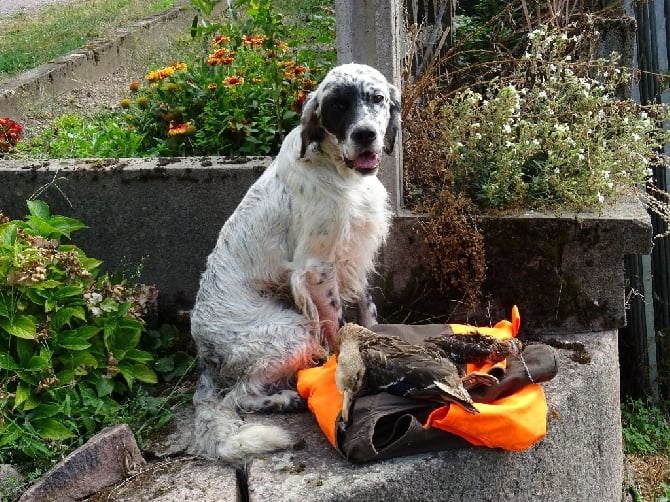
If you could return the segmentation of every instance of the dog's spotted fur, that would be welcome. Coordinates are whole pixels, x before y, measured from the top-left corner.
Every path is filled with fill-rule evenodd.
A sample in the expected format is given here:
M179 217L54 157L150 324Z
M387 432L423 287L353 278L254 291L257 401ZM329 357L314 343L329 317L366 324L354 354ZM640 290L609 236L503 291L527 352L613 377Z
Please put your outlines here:
M198 349L201 374L194 400L196 409L195 452L241 465L249 456L291 446L292 438L280 427L243 424L238 412L292 410L305 405L293 387L296 371L322 359L334 346L336 329L342 324L342 302L358 304L360 322L367 326L376 322L376 310L366 290L368 274L373 270L375 256L388 231L390 217L385 189L375 175L381 151L391 152L399 125L400 94L379 72L368 66L352 64L335 67L305 102L301 125L288 134L276 159L251 188L221 231L215 248L209 257L191 317L192 333Z

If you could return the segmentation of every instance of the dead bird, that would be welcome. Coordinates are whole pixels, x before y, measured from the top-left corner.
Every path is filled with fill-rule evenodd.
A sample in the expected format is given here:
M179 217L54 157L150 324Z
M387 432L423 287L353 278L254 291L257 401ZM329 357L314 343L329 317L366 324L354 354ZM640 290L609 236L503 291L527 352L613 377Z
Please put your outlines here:
M511 356L519 358L523 344L516 338L501 340L495 337L481 333L475 329L471 332L460 334L445 333L439 336L426 339L426 343L434 345L449 357L457 364L475 363L480 365L486 363L495 364Z
M477 411L467 390L477 385L492 385L499 381L493 376L485 374L473 374L462 376L457 367L448 357L435 348L411 344L393 336L383 336L356 324L348 323L338 330L337 339L339 347L335 377L336 384L343 396L342 407L342 420L346 425L349 421L350 409L355 398L362 394L370 394L384 391L391 394L443 403L455 403L474 415Z

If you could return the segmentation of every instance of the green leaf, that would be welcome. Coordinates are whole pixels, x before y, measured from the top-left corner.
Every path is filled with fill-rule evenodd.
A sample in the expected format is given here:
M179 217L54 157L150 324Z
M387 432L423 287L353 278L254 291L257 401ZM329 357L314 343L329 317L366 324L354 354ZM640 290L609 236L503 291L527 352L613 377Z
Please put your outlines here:
M158 382L157 376L155 372L145 364L137 363L132 366L132 370L135 378L140 381L146 383L154 384Z
M32 371L38 371L46 369L49 365L51 359L46 357L39 355L41 356L34 356L29 360L28 364L25 369Z
M153 361L154 358L153 355L148 352L133 348L127 351L124 359L139 362L148 362Z
M61 406L56 404L41 403L39 409L35 410L31 415L33 419L38 418L48 418L53 417L59 414L61 410Z
M72 334L73 335L62 335L58 337L58 345L62 348L70 350L78 351L87 349L91 347L91 344L87 340L76 335Z
M132 365L121 363L119 365L119 370L121 374L125 379L128 386L131 391L135 380L135 377Z
M10 354L4 353L0 353L0 369L10 370L15 369L18 367L16 363Z
M86 350L81 350L77 351L74 351L62 356L58 357L58 359L65 368L73 370L76 375L86 375L88 372L87 368L96 368L99 366L98 361L91 353Z
M82 287L73 285L69 285L61 287L53 293L53 297L59 300L69 297L77 296L82 295L83 291L82 292Z
M77 337L87 340L94 336L98 334L102 328L97 326L88 325L84 325L77 328L75 330L64 332L62 333L68 333L76 334Z
M26 435L22 435L19 445L19 449L20 449L22 453L32 458L44 457L48 458L51 454L50 450L43 442L31 437Z
M114 383L112 379L106 378L99 378L96 382L96 390L99 397L103 397L108 395L112 393L114 389Z
M8 245L12 246L15 244L17 235L17 227L15 224L11 224L6 227L5 231L1 233L2 237L1 242Z
M19 338L28 339L34 339L36 336L36 326L31 316L20 315L15 317L11 320L7 319L0 319L0 327L10 334Z
M30 214L47 221L51 214L48 204L42 201L38 200L28 200L27 204Z
M0 446L4 446L10 444L14 444L19 437L23 435L23 430L17 425L12 423L6 427L0 430Z
M31 391L30 387L23 382L19 382L16 391L14 401L14 409L16 409L22 405L30 396Z
M20 338L16 340L16 354L18 357L18 362L21 367L25 366L30 358L36 353L39 346L33 339L24 339Z
M75 219L63 216L54 216L48 219L48 223L54 228L55 228L62 234L69 238L71 237L71 232L73 232L81 229L88 228L85 224Z
M174 356L168 356L159 359L154 362L154 367L158 372L163 373L167 373L173 371L175 366Z
M33 420L32 422L38 434L43 438L58 441L73 437L74 433L60 422L52 418L42 418Z
M86 313L82 307L64 307L51 316L51 327L55 330L60 330L65 325L71 326L72 318L84 321L86 320Z

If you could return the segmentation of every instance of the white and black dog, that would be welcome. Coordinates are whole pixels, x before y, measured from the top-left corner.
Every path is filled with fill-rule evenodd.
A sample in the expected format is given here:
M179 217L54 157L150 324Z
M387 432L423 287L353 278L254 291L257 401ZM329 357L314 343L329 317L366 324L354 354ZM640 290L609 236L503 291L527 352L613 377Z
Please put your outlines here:
M368 274L373 270L376 254L387 235L390 219L386 192L375 174L383 151L391 153L400 123L400 93L379 71L365 65L349 64L333 68L305 103L300 125L288 134L276 159L255 183L222 228L216 246L208 258L191 318L192 334L197 346L201 373L194 399L196 409L194 450L197 454L241 465L251 456L292 446L293 440L281 427L242 423L239 412L293 410L305 405L294 389L296 371L318 362L334 347L336 331L342 322L342 303L358 304L360 323L367 326L376 323L376 309L367 292Z

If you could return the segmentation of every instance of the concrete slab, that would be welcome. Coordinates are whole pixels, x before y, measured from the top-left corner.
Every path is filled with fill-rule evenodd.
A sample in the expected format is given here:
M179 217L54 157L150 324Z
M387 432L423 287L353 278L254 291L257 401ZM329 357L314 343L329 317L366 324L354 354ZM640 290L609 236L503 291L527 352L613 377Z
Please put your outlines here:
M475 447L400 458L364 465L352 465L340 456L324 438L309 414L253 417L262 422L281 423L307 443L300 451L278 453L253 462L248 470L249 501L273 500L292 501L342 501L346 500L395 501L435 500L460 502L465 500L488 501L518 501L559 500L563 502L591 500L618 500L621 495L623 460L618 394L619 382L615 331L594 334L569 335L561 339L584 342L591 356L591 363L581 364L570 359L571 351L560 350L560 367L557 377L544 385L550 409L548 434L544 440L524 452L508 452Z
M235 470L222 464L189 456L166 460L156 463L151 463L148 467L113 489L98 494L94 500L114 502L167 502L182 501L219 502L237 502L240 498Z
M74 241L90 256L103 260L105 270L141 270L140 280L148 284L156 284L160 293L159 301L167 317L180 310L191 309L206 258L213 248L220 229L246 192L272 159L266 157L235 159L219 157L210 158L56 160L45 162L30 162L0 161L0 210L12 218L21 218L27 213L26 200L35 195L48 203L53 214L61 214L79 219L90 227L73 235Z
M381 257L375 297L383 322L416 322L433 316L450 317L449 322L468 322L484 325L508 317L512 304L520 306L524 329L560 332L599 331L619 328L625 324L623 259L626 254L642 254L649 251L652 230L648 215L639 203L623 201L616 205L604 207L602 214L590 213L552 215L532 213L503 217L481 217L479 223L485 238L488 267L483 298L491 298L477 309L463 310L452 300L459 295L439 294L424 262L427 250L415 227L418 216L404 213L396 217ZM190 308L196 295L200 275L222 225L272 158L200 158L60 160L38 162L0 161L0 209L14 219L26 214L25 200L35 195L51 204L52 212L78 218L91 227L75 234L75 240L89 255L103 260L108 271L143 263L140 281L159 286L161 306L166 313Z

